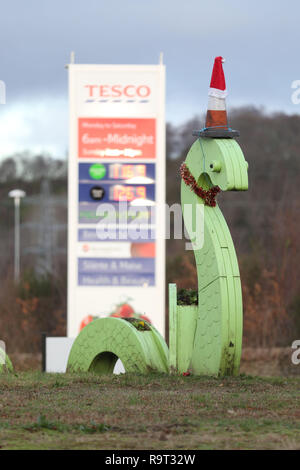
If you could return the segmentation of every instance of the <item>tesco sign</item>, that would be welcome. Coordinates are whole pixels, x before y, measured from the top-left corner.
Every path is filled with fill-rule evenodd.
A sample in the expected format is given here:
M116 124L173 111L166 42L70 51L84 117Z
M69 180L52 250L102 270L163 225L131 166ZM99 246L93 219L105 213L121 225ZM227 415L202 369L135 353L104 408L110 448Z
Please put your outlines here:
M118 98L122 97L131 98L145 98L149 97L151 93L151 88L147 85L126 85L124 86L116 84L116 85L90 85L84 85L87 90L89 98Z

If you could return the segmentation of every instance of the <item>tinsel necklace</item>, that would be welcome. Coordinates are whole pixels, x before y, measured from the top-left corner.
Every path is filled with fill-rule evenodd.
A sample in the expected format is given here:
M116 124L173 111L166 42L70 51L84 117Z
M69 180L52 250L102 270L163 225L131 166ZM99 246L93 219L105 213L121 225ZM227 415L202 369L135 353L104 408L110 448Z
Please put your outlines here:
M186 185L190 187L193 192L204 201L204 204L212 207L216 207L216 198L217 194L221 191L219 186L214 186L208 190L203 189L202 187L198 185L194 177L189 170L186 163L182 163L180 167L180 171L181 177L184 181Z

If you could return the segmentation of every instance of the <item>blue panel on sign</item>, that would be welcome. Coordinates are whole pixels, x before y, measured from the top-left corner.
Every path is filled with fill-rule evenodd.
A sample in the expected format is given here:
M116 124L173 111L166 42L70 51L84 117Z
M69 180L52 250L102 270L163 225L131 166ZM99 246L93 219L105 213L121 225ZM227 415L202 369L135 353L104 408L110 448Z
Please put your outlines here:
M79 273L78 278L78 284L81 286L131 286L143 287L154 286L154 274L98 274L83 274Z
M102 204L98 202L90 202L88 203L80 203L78 208L79 212L78 216L79 218L79 223L83 224L97 224L99 221L114 224L124 224L126 221L129 225L132 222L142 224L155 224L155 206L133 206L125 202L121 203L106 203Z
M86 228L78 229L78 241L85 242L101 242L104 240L98 237L96 228L92 228L90 229ZM118 229L117 233L115 238L108 238L108 241L126 241L142 242L146 239L142 237L142 231L140 238L129 238L133 234L130 230L126 232L126 230L122 230ZM155 242L155 230L150 229L152 230L148 232L150 238L146 238L147 241L151 242Z
M155 202L155 184L144 185L138 184L123 184L121 183L117 184L101 183L94 184L90 183L79 183L79 202L91 202L98 201L102 203L121 202L127 202L129 203L137 199L141 201L145 201L146 206L148 201Z
M155 163L123 163L115 162L113 163L79 163L79 182L92 183L109 182L111 183L117 181L138 181L143 182L144 185L155 181L147 181L155 179Z
M144 273L142 274L150 273L154 273L155 269L155 262L154 258L132 258L134 259L126 258L121 259L99 258L78 258L78 272L81 274L87 273L91 274L98 273L113 274L115 273L120 274L137 273L135 274Z

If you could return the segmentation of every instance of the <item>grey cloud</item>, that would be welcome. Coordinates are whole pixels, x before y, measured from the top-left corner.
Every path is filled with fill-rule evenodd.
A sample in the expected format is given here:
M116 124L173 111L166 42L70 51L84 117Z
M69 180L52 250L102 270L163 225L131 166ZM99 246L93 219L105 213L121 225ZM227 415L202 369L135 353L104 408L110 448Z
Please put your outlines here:
M225 71L229 93L228 105L243 104L263 105L270 109L282 109L290 112L299 111L291 103L291 81L300 78L300 72L297 60L299 37L298 21L300 6L298 0L289 0L288 4L275 0L258 1L218 0L214 2L191 0L184 2L180 0L86 0L42 0L11 0L1 3L0 54L0 79L6 81L8 105L21 102L29 106L32 100L67 100L67 75L64 65L69 59L70 50L75 50L77 62L86 63L154 63L158 61L159 52L163 50L167 71L167 116L171 121L173 116L177 121L195 113L204 111L213 59L218 54L226 57Z

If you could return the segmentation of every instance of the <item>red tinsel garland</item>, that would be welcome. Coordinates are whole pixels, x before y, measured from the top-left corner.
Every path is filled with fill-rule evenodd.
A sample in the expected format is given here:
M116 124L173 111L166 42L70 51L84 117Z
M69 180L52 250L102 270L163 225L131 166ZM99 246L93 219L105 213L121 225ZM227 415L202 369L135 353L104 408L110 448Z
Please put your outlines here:
M206 190L199 186L185 163L182 163L180 167L180 174L186 185L190 186L193 192L204 201L205 205L213 207L217 206L216 205L216 201L215 199L217 195L221 190L220 190L219 186L215 186L208 190Z

